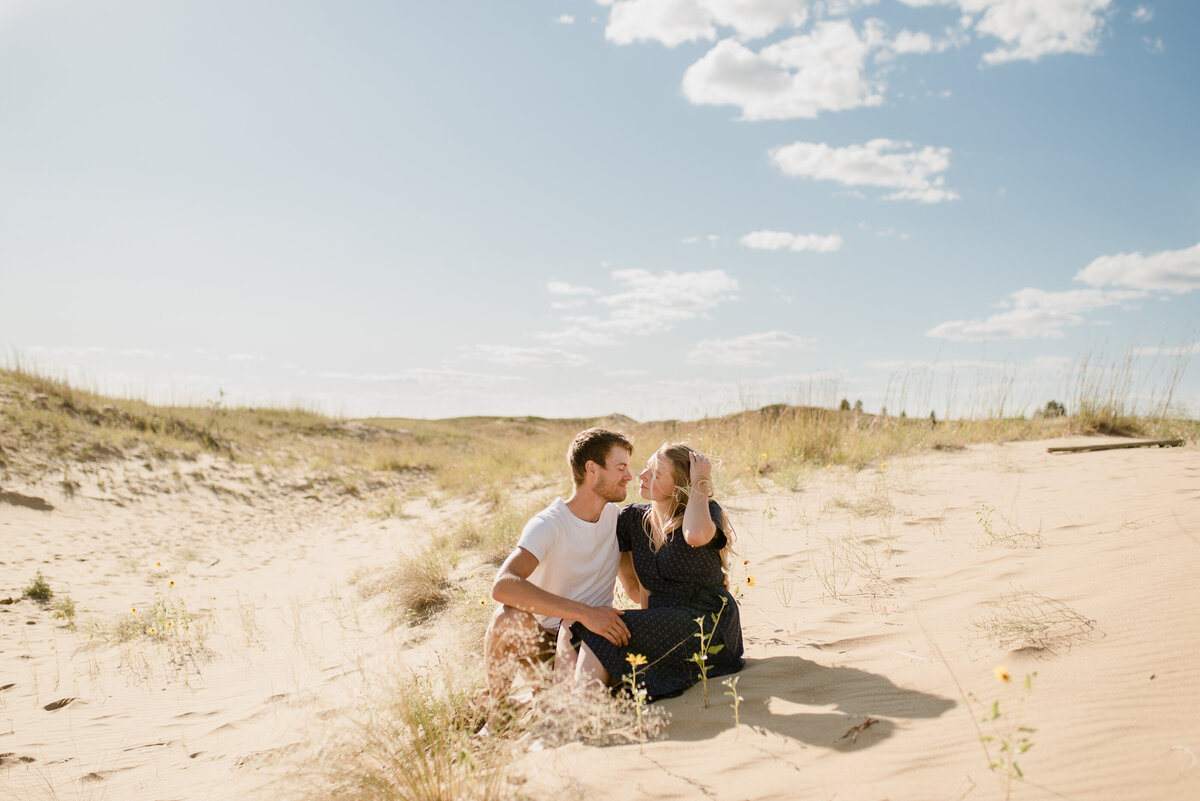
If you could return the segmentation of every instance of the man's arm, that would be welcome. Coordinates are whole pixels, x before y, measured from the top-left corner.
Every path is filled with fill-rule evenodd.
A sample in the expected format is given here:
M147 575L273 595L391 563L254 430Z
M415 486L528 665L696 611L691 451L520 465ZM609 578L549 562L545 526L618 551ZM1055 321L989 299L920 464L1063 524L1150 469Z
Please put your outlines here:
M632 553L624 550L621 555L618 571L618 577L623 588L631 600L643 608L647 608L650 593L642 585L638 578L633 564Z
M501 566L493 583L492 596L498 602L530 613L579 621L588 629L604 637L614 644L620 646L627 644L630 636L628 628L621 619L622 612L609 607L594 607L556 595L540 588L527 580L540 561L533 554L518 546L509 556Z

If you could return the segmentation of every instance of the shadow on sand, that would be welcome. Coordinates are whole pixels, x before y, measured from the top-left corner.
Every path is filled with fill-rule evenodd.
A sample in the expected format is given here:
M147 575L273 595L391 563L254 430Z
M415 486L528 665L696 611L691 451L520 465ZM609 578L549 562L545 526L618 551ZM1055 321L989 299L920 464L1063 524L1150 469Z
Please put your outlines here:
M893 735L897 719L928 719L938 717L957 705L952 699L899 687L884 676L849 667L827 667L792 655L749 660L739 675L740 723L814 746L836 749L869 747ZM709 679L709 708L704 710L701 689L693 686L684 696L660 702L672 715L668 740L707 740L733 725L730 699L720 679ZM863 723L868 716L875 721L852 736L846 734Z

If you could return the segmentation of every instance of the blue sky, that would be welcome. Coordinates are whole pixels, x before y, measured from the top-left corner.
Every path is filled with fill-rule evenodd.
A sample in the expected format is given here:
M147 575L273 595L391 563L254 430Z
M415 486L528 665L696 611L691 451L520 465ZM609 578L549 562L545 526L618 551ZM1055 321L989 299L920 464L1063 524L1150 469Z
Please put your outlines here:
M0 0L0 348L24 361L108 391L179 402L301 403L335 413L434 417L467 414L698 416L775 402L832 403L844 396L909 414L969 414L998 405L1018 411L1068 396L1073 364L1136 361L1130 395L1148 403L1170 369L1187 364L1175 401L1200 415L1200 371L1186 356L1200 351L1200 162L1194 150L1200 123L1200 7L1190 2L1127 3L1114 0L526 0L498 3Z

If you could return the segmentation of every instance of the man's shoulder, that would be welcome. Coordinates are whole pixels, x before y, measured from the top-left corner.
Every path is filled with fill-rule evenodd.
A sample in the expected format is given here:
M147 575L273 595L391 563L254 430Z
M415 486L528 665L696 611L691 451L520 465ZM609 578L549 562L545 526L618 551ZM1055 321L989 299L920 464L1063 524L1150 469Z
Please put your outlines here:
M564 520L563 513L571 513L561 498L556 498L553 502L533 515L527 522L526 528L537 527L559 527Z

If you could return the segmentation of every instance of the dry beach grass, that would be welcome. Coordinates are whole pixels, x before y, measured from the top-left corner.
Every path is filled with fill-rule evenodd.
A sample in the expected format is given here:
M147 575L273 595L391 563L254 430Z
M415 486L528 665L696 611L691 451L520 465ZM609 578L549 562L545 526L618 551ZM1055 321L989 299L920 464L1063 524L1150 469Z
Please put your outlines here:
M721 457L719 484L741 538L733 578L740 596L750 663L730 696L713 684L707 709L696 691L655 705L639 736L637 705L546 687L532 702L494 711L480 707L480 646L491 576L530 513L567 488L561 462L566 442L590 420L503 419L342 421L309 411L161 406L103 397L18 368L0 376L0 730L0 787L5 798L205 798L217 786L222 797L541 798L572 791L606 797L618 773L626 796L785 798L1163 798L1194 786L1200 730L1180 701L1200 695L1190 663L1200 647L1188 614L1200 601L1191 579L1200 564L1197 423L1162 412L1136 417L1112 383L1081 382L1073 416L938 421L784 405L692 422L601 420L632 435L642 455L666 439L685 439ZM1063 456L1045 454L1046 438L1074 443L1101 430L1186 438L1187 447ZM997 664L1016 675L1039 674L1028 696L994 677ZM999 746L1020 747L1018 727L1036 728L1035 747L1006 762ZM980 721L1000 698L1002 717Z

